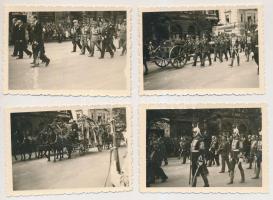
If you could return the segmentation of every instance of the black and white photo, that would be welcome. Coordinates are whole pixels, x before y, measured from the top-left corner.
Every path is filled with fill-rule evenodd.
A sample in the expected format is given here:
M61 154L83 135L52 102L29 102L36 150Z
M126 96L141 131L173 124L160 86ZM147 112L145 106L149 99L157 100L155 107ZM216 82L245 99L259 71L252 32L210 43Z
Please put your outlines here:
M8 111L9 123L10 127L6 133L8 139L10 151L7 162L9 163L10 183L8 190L12 195L21 194L48 194L62 192L83 192L87 191L94 192L123 191L129 190L131 183L130 131L129 112L128 107L85 106L72 108L60 107L53 109L16 109Z

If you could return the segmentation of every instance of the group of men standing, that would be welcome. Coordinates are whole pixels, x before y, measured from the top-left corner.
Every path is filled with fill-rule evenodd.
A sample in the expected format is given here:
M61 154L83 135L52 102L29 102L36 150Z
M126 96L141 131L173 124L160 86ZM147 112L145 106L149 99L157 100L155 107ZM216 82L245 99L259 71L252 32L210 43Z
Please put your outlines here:
M114 39L119 38L119 47L117 48L122 48L121 57L127 52L126 45L126 34L127 36L126 20L124 19L122 23L118 25L114 25L114 24L107 20L92 21L89 23L84 22L81 26L77 20L73 20L73 26L71 30L72 41L73 47L72 52L76 52L77 47L80 47L81 55L85 55L87 49L89 57L93 57L96 48L101 52L99 59L103 59L105 55L105 52L109 52L112 59L116 50L114 43Z
M43 34L43 29L42 25L38 20L37 16L32 16L31 22L30 24L24 23L21 19L13 18L12 21L12 26L11 35L12 41L14 45L14 49L12 55L13 57L17 57L17 59L23 59L23 54L25 53L31 58L33 55L33 63L32 61L33 66L31 67L35 67L39 66L39 58L44 64L45 62L45 66L49 66L50 60L45 54L45 50ZM28 44L30 44L32 48L32 51L28 50Z
M261 133L254 135L247 135L249 136L240 135L237 126L233 126L232 135L228 137L225 133L219 136L211 136L205 131L201 132L201 131L197 124L192 131L192 138L189 138L182 136L179 142L179 159L182 159L181 165L185 165L188 159L190 162L190 172L189 183L192 187L196 187L197 183L197 178L201 175L205 187L209 187L208 175L209 173L208 167L215 165L220 167L219 173L225 173L227 167L230 179L227 184L234 184L235 169L237 165L241 178L240 184L245 182L245 175L242 163L245 162L250 166L246 169L252 169L254 163L254 175L253 179L258 179L260 175L262 158L262 137ZM154 184L157 177L161 179L164 183L168 178L161 166L164 160L166 166L166 154L164 144L162 144L162 138L154 136L150 138L147 147L147 156L146 160L147 164L147 186Z

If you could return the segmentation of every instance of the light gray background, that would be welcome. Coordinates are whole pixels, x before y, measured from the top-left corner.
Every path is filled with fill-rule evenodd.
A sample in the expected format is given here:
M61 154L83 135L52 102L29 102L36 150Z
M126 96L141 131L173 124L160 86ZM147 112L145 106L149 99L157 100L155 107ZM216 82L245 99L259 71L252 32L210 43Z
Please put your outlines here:
M108 200L118 199L122 200L135 199L155 199L159 200L172 199L187 199L196 200L201 198L229 200L235 199L262 200L273 198L273 186L271 185L273 178L272 169L272 160L269 161L269 174L270 178L269 183L270 193L266 194L187 194L173 193L163 194L139 193L139 138L138 107L140 103L213 103L223 103L227 102L230 103L265 102L268 104L269 116L269 125L268 129L270 150L269 157L272 158L272 145L273 135L272 131L273 126L271 118L273 117L273 97L272 92L273 80L272 76L273 72L272 66L273 60L273 1L269 0L253 1L255 0L223 0L221 1L211 0L145 0L57 0L53 1L47 0L0 0L0 11L1 15L0 22L1 36L3 35L3 5L7 3L16 3L32 5L37 4L72 4L107 5L127 5L132 7L132 63L132 68L131 72L132 80L132 96L124 98L96 97L33 96L7 95L0 94L0 103L1 107L0 118L0 131L1 135L0 142L0 199L27 199L31 200L48 199L73 199L82 200L99 199ZM221 95L203 96L159 96L140 97L138 94L138 82L139 78L138 71L138 52L139 48L138 31L138 15L137 6L161 6L201 4L206 5L211 4L213 5L222 3L234 5L239 3L243 4L258 3L264 4L265 36L265 49L266 95L245 95L237 96L231 95L225 96ZM4 133L3 116L4 107L9 106L45 106L68 105L93 104L112 104L122 103L131 104L132 108L133 152L133 191L124 193L110 193L59 195L39 196L17 197L6 198L4 187L5 184L4 179L4 135L9 133ZM0 49L3 50L3 36L0 45ZM0 79L2 79L2 67L0 73ZM2 53L1 51L1 68L2 66ZM2 89L2 80L0 84Z

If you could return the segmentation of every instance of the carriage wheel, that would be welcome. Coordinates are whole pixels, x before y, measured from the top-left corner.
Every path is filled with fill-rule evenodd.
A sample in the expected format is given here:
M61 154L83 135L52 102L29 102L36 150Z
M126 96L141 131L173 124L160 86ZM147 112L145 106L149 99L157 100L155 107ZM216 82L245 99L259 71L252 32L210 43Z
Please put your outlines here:
M160 47L155 53L155 61L154 61L157 66L163 68L167 66L168 66L169 62L170 64L167 53L164 53L162 49Z
M178 68L183 68L185 65L187 61L187 57L183 50L183 47L181 46L174 46L170 51L170 56L169 54L170 61L173 67Z

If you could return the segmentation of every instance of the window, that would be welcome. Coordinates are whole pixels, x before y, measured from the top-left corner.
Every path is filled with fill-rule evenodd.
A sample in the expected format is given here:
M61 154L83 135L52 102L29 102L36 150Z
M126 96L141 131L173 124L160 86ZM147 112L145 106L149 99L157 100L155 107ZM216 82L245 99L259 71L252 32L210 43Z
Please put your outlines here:
M225 17L226 23L230 23L230 17L228 13Z

